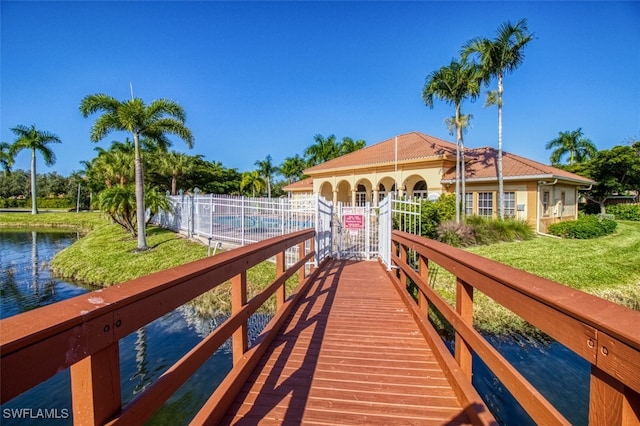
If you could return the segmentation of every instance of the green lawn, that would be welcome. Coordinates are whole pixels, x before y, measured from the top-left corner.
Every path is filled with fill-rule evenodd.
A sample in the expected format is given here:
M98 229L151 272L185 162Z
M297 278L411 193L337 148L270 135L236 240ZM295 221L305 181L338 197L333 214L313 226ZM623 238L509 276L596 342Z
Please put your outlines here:
M87 233L83 238L54 257L51 265L56 274L62 278L95 286L110 285L205 257L208 248L170 231L155 227L148 228L148 243L152 250L135 254L136 240L117 225L112 224L97 213L43 213L36 215L25 213L0 214L0 226L23 227L78 227ZM569 240L541 237L532 240L497 244L473 248L469 251L630 307L640 311L640 223L619 221L616 234L592 240ZM514 322L514 316L485 297L479 294L476 298L476 320L480 328L489 331L497 331ZM200 297L196 303L199 311L205 314L229 309L229 285L224 285ZM264 262L248 271L249 294L254 294L275 278L275 267L272 263ZM453 276L432 266L431 271L432 285L451 303L455 298ZM289 290L295 285L295 275L288 283Z
M578 289L640 311L640 223L620 221L616 232L612 235L590 240L576 240L539 237L530 240L476 247L467 250L471 252L555 281L573 288ZM521 320L482 294L476 293L474 317L477 326L484 331L502 333L509 331L533 331ZM455 300L455 278L439 267L434 266L429 269L432 275L430 284L452 305Z

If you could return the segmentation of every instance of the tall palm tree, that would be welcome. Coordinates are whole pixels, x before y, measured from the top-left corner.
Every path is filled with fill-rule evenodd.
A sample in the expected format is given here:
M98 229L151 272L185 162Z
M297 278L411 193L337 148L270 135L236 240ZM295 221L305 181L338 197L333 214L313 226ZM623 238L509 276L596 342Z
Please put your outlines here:
M576 131L570 131L560 132L558 137L548 142L545 147L548 150L556 148L551 154L550 160L553 165L558 165L565 155L569 154L569 165L576 163L581 163L594 157L597 151L595 144L590 140L584 137L580 127Z
M97 143L113 131L126 131L133 135L134 143L134 158L136 209L137 237L137 250L144 250L148 248L146 243L144 177L143 165L140 146L142 137L152 141L161 149L166 150L171 144L166 135L173 134L184 140L190 149L193 144L193 137L190 129L185 126L186 115L184 109L175 101L164 99L158 99L146 105L140 97L125 101L119 101L112 97L105 94L87 95L81 102L80 111L85 118L97 112L104 112L96 120L91 130L90 140Z
M453 121L456 132L456 184L455 188L456 196L456 221L460 222L460 182L461 170L460 163L462 150L464 149L462 135L464 117L461 112L461 105L464 99L476 100L480 91L480 76L478 67L474 64L461 61L452 60L448 66L444 66L433 72L427 77L422 96L426 105L433 109L433 100L437 98L454 105L455 113Z
M314 137L315 143L311 145L304 150L304 155L307 159L307 165L310 167L323 163L339 156L339 147L335 135L331 135L325 138L320 134L316 134Z
M461 195L461 217L464 218L466 214L466 168L464 142L464 135L470 126L470 122L473 117L473 114L466 114L460 116L457 121L455 116L448 118L445 121L451 135L455 135L459 127L461 129L460 138L460 164L461 174L460 172L461 187L460 191Z
M240 185L240 189L242 192L245 188L249 187L252 189L253 197L257 196L256 195L256 190L258 193L263 190L266 185L266 183L257 170L252 172L243 172Z
M32 214L38 214L37 205L36 165L36 152L39 152L48 166L55 164L56 158L54 152L47 145L51 143L61 143L60 139L56 135L46 131L37 130L34 124L30 127L20 125L10 130L18 137L11 146L9 150L11 158L14 158L17 153L23 149L27 149L31 151L31 185L32 207Z
M256 161L255 165L258 167L258 171L261 176L265 178L267 184L267 188L268 198L271 198L271 183L273 176L279 172L279 167L274 166L271 155L267 155L265 159Z
M0 142L0 165L4 170L4 174L6 175L10 173L14 162L14 159L10 151L10 144L6 142Z
M484 76L484 80L487 85L493 78L497 78L498 87L497 92L490 92L487 101L487 105L498 105L498 156L497 160L498 176L498 210L500 219L504 218L504 191L502 161L502 132L503 80L505 75L514 71L524 61L524 48L533 38L533 34L529 32L526 19L521 19L514 25L507 21L498 28L497 37L493 40L480 37L472 39L463 46L461 58L466 59L470 56L477 56Z
M294 156L285 158L282 164L279 168L280 170L280 174L288 180L286 181L290 184L298 180L303 176L303 172L305 168L305 163L302 157L297 154Z

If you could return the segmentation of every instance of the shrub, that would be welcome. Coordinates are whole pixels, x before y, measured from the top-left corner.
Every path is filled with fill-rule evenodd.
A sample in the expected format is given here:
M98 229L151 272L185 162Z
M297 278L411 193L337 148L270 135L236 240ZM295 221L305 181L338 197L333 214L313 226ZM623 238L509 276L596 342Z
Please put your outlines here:
M607 219L600 219L596 216L590 215L582 217L575 221L560 222L549 226L548 232L553 235L556 235L565 238L586 239L595 238L614 233L617 226L617 222Z
M607 206L607 213L612 214L619 220L623 220L640 221L640 204L616 204L618 205Z
M454 221L447 221L439 224L436 229L437 239L440 241L455 247L466 247L475 244L475 240L473 228L464 223L457 223Z
M438 225L454 218L455 216L455 196L450 194L442 194L436 201L423 200L421 206L421 235L428 238L436 239L438 238L437 229Z

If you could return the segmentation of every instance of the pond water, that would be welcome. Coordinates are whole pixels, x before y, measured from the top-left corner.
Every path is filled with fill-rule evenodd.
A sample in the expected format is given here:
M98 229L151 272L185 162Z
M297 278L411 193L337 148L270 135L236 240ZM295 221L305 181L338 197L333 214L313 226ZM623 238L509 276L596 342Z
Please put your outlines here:
M0 230L0 279L1 319L84 293L91 290L55 279L49 272L48 263L55 253L78 239L78 234L65 232L17 231ZM133 333L120 341L122 400L125 405L225 319L221 317L201 318L187 304ZM497 349L575 425L588 424L589 364L557 342L543 342L523 336L487 338ZM159 412L151 419L150 424L187 424L232 367L230 345L228 341L219 351L215 353L177 393L171 397ZM36 414L38 409L57 410L59 419L46 419L46 424L66 425L72 423L69 373L67 369L34 388L0 406L0 421L3 425L24 424L43 425L43 419L17 419L10 410L30 409ZM500 423L508 425L534 424L502 385L478 358L474 358L474 384ZM250 320L250 338L255 338L270 318L264 315L255 315Z

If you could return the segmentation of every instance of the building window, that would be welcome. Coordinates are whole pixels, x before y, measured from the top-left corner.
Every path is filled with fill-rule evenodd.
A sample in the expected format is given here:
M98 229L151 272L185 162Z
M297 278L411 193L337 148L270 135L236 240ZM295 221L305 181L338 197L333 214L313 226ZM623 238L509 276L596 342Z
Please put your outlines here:
M421 180L415 184L413 189L412 196L414 198L422 198L426 199L428 194L427 191L427 186L425 182L426 181Z
M549 191L544 191L542 195L542 202L543 212L543 216L546 216L550 213L548 212L549 206L550 195Z
M464 201L465 215L472 215L473 213L473 193L466 193L465 196Z
M560 214L558 215L563 216L564 214L564 208L566 204L566 193L565 191L561 191L560 201L559 212Z
M378 188L378 202L382 201L387 195L386 189L385 188L383 184L380 184Z
M504 213L505 217L515 217L515 192L504 192Z
M365 205L367 200L366 197L366 189L364 185L360 184L358 186L357 184L356 199L356 205L359 206L363 206Z
M493 192L478 192L478 215L482 216L493 217Z

